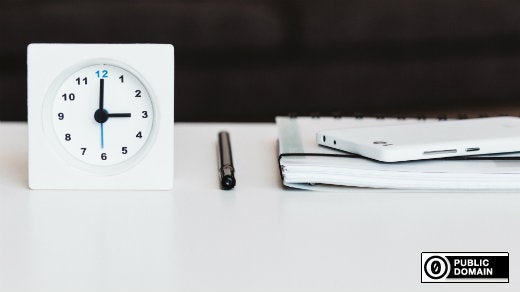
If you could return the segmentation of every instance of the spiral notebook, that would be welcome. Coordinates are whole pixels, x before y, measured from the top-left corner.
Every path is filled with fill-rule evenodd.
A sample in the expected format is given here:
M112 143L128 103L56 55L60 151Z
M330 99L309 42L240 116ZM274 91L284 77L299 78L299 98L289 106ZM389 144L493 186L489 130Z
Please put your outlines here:
M459 157L455 158L393 163L383 163L367 159L357 155L319 146L316 142L316 132L326 129L375 126L437 121L437 119L386 118L352 117L276 117L279 139L279 164L283 183L286 187L314 190L341 190L345 187L383 188L404 189L421 189L436 190L440 189L463 190L475 190L520 189L520 152L505 154Z

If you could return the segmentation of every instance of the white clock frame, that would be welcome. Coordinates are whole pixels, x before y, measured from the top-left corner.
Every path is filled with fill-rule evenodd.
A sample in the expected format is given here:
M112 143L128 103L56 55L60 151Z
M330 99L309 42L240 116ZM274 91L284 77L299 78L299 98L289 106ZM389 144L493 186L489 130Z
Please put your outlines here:
M115 189L138 190L169 189L173 188L174 102L174 50L172 45L164 44L29 44L27 53L28 75L28 115L29 137L29 187L33 189ZM150 94L154 111L152 133L139 153L125 162L114 166L91 166L72 157L58 142L54 130L51 125L50 104L57 88L67 77L78 69L97 64L107 64L121 67L133 74L143 83Z

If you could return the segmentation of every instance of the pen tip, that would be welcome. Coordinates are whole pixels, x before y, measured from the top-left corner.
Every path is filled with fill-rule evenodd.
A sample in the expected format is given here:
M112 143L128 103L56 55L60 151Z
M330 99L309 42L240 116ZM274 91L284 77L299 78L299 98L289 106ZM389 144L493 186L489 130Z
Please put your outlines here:
M231 176L224 176L221 182L221 184L222 188L227 190L232 189L235 185L235 179Z

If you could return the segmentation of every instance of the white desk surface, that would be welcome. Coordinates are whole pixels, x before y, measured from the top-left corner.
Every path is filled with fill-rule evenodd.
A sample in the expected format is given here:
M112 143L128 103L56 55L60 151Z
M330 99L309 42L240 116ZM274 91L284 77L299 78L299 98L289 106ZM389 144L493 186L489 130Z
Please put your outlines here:
M492 193L474 192L445 193L349 189L342 194L287 190L282 188L277 167L276 130L274 124L175 124L175 187L173 191L32 191L27 188L27 148L26 123L0 123L0 291L443 291L519 291L520 217L520 194L509 192ZM510 284L420 284L420 251L510 251ZM218 189L216 149L217 132L223 129L230 130L238 184L232 192Z

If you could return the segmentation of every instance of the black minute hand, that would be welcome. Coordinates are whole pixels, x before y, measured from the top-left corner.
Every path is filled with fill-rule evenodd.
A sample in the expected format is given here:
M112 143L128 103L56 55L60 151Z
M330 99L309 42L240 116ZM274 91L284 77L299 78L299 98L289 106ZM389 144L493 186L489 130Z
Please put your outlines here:
M104 106L104 79L100 79L100 83L99 100L99 109L96 110L94 114L94 118L97 122L101 124L105 123L108 119L108 112L103 108Z
M103 109L104 107L104 80L102 77L100 80L100 84L99 101L99 109Z

